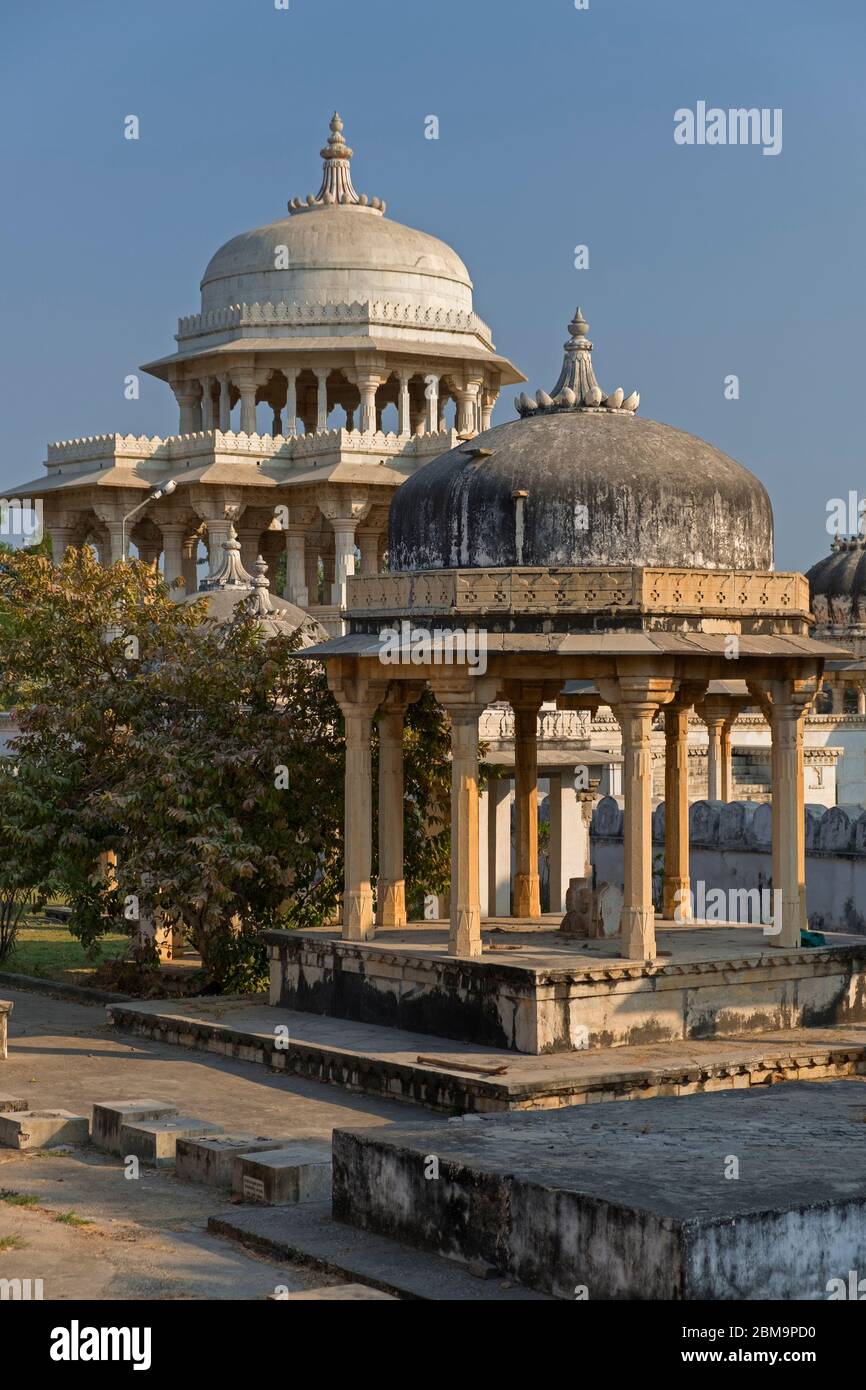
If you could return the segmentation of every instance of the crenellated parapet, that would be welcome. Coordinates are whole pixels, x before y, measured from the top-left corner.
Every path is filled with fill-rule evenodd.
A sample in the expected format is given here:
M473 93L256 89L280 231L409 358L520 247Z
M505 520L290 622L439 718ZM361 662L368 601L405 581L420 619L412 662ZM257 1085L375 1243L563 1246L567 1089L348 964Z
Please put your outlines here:
M306 331L315 327L347 326L354 329L363 325L433 329L452 334L473 334L493 351L491 328L474 312L410 302L388 301L358 301L351 303L321 304L271 303L238 304L178 318L177 342L235 329L276 327Z

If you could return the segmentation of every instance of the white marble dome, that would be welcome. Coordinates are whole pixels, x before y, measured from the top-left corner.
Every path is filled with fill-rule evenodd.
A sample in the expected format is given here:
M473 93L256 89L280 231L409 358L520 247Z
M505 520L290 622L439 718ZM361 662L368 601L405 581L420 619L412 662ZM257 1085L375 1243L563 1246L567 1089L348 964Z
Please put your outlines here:
M384 203L355 193L350 176L351 151L342 138L342 120L335 114L327 147L323 149L324 177L318 195L290 202L288 216L236 236L218 250L207 265L201 284L202 314L241 304L345 304L368 301L400 302L440 309L472 313L472 284L468 270L456 252L439 239L386 218Z

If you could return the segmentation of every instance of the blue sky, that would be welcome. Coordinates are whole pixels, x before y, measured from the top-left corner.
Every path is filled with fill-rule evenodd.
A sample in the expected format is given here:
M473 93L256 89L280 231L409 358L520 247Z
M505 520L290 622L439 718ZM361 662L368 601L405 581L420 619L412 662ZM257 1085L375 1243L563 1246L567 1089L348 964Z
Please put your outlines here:
M47 441L112 430L168 434L176 427L176 406L167 386L143 376L140 401L124 400L123 379L140 364L172 351L177 315L197 311L199 278L212 252L231 235L284 214L287 198L316 189L328 119L336 106L344 117L358 186L387 199L389 215L453 243L473 273L477 310L493 327L497 346L523 369L533 389L555 382L567 323L578 301L589 319L601 385L641 390L641 413L700 434L753 470L767 485L775 508L777 565L804 569L828 550L827 501L866 488L863 387L866 3L848 0L592 0L583 12L570 0L291 0L287 11L268 0L13 0L0 20L3 216L0 220L3 421L0 488L39 475ZM783 146L775 158L752 146L677 146L673 112L698 103L783 109ZM141 119L140 141L122 138L127 114ZM588 245L590 269L574 269L574 247ZM440 140L424 139L424 119L439 116ZM739 376L740 400L724 399L727 375ZM510 392L494 418L513 415Z

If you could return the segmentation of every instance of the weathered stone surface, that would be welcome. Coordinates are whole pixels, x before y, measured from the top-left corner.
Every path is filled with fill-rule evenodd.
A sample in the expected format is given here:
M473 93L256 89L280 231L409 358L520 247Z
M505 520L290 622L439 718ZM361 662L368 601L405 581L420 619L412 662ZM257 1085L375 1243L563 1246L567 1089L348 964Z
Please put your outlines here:
M14 1005L12 1001L0 1000L0 1060L6 1060L8 1053L8 1019L12 1012Z
M231 1190L235 1160L238 1156L280 1149L286 1146L288 1140L233 1133L201 1136L179 1137L176 1144L176 1175L178 1179Z
M0 1146L18 1149L32 1149L62 1145L78 1145L89 1143L89 1123L87 1118L61 1109L52 1110L7 1112L0 1115Z
M866 1266L866 1175L850 1159L863 1145L864 1091L859 1081L839 1081L816 1086L795 1085L697 1096L687 1102L659 1097L637 1107L568 1108L552 1114L488 1118L478 1123L334 1133L333 1211L338 1220L463 1261L483 1260L531 1286L570 1300L582 1286L590 1299L823 1299L830 1280ZM732 1158L738 1161L737 1180L730 1179ZM436 1158L439 1176L431 1178L431 1159Z
M0 1113L5 1113L19 1111L23 1111L27 1109L27 1101L21 1098L13 1096L7 1093L0 1093Z
M331 1183L331 1159L330 1144L322 1141L298 1142L271 1152L236 1156L233 1161L232 1191L246 1201L278 1205L322 1199L329 1194Z
M175 1161L177 1140L182 1137L221 1133L223 1127L189 1116L176 1115L170 1118L122 1125L119 1138L121 1156L136 1156L144 1162L160 1167L173 1165Z
M150 1120L165 1119L177 1115L177 1107L167 1103L149 1099L129 1101L106 1101L94 1104L92 1114L91 1135L94 1146L114 1154L121 1154L120 1135L122 1126Z

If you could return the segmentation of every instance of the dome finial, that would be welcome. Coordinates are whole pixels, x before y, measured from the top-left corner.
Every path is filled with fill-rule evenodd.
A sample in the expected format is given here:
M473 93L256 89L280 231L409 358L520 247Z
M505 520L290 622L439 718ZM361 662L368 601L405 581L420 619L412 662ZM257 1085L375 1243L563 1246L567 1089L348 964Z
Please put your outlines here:
M636 391L626 396L621 387L607 397L596 381L592 364L592 343L587 336L589 326L579 306L568 326L571 337L564 346L564 360L560 375L552 392L537 391L535 399L522 392L515 402L518 414L524 418L535 414L567 409L618 411L627 415L635 412L641 399Z
M330 135L320 154L323 160L323 175L321 185L316 195L309 195L305 201L298 198L292 199L288 205L289 213L295 214L335 204L360 206L384 215L386 204L378 198L368 199L366 195L358 195L353 187L350 168L353 152L343 137L344 122L336 110L330 121Z
M230 528L228 540L223 543L224 554L216 570L202 581L199 587L201 591L212 591L216 589L233 588L252 589L253 579L243 566L241 559L241 547L233 524Z

